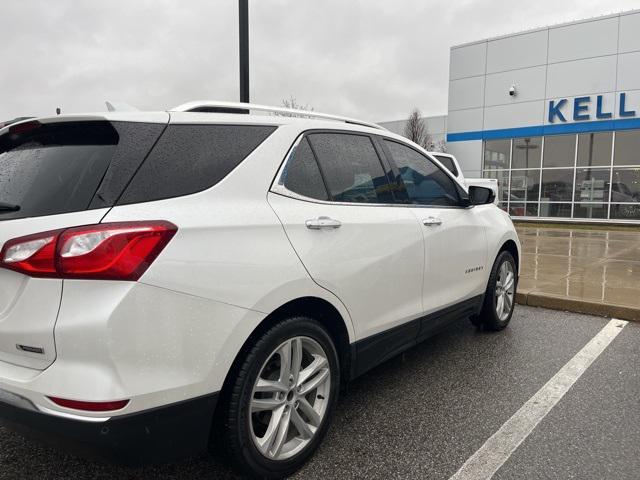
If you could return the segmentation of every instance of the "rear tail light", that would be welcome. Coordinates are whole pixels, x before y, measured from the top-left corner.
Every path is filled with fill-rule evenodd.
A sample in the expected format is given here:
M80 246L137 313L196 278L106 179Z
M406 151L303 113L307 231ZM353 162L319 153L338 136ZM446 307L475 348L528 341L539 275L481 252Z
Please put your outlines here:
M100 412L120 410L126 406L129 402L129 400L122 400L102 402L93 402L73 400L64 399L56 397L46 397L57 405L67 408L78 410L94 412Z
M58 236L61 231L57 230L18 238L6 242L0 254L0 267L11 269L31 276L40 277L52 277L57 275L54 263L56 241Z
M138 280L176 233L178 227L166 221L107 223L46 232L14 239L6 242L0 253L0 268L10 269L34 277L79 278L83 279Z

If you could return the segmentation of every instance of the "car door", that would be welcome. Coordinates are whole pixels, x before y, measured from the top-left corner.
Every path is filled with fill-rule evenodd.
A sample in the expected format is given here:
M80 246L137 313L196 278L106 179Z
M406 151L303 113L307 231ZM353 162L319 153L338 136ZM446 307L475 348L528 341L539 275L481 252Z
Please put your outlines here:
M418 326L413 320L422 315L422 286L424 267L424 253L422 233L411 211L405 207L393 205L393 192L383 164L369 135L341 131L315 131L300 138L285 162L268 197L268 201L280 219L294 249L314 281L339 297L350 313L358 340L376 338L375 345L358 355L371 355L381 360L415 340ZM381 334L397 326L389 336Z
M409 200L412 204L411 210L415 215L423 232L425 253L425 270L423 292L423 304L427 315L454 306L463 306L478 301L486 286L487 250L486 234L480 208L463 206L462 199L466 194L450 175L427 156L404 143L386 138L381 141L384 150L390 157L396 171L405 187Z

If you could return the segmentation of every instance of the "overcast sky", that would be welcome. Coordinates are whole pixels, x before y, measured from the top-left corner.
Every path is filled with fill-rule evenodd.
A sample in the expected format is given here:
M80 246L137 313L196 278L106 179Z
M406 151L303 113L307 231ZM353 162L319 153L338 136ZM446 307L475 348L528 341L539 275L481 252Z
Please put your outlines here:
M251 102L278 105L290 95L320 111L341 114L373 121L404 119L412 107L418 106L425 115L447 113L449 48L453 45L542 26L640 7L640 0L544 0L528 1L486 0L250 0ZM71 0L3 0L0 15L0 121L18 116L53 114L57 106L65 113L105 110L104 100L123 101L144 109L165 109L193 99L238 100L238 21L236 0L111 0L105 1Z

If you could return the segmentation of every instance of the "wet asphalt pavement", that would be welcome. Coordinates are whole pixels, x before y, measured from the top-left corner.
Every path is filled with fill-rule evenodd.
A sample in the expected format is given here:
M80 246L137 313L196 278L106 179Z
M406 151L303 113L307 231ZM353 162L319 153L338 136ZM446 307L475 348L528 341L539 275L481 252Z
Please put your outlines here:
M506 331L495 334L477 332L467 320L461 320L439 335L376 368L354 382L340 400L333 425L318 453L295 477L301 479L338 478L421 478L448 479L495 432L607 323L608 319L518 306L511 324ZM640 324L629 323L608 347L495 474L494 479L638 479L640 472ZM0 427L0 479L154 479L216 479L237 478L231 471L205 456L188 459L180 463L136 469L125 469L74 457L40 445Z

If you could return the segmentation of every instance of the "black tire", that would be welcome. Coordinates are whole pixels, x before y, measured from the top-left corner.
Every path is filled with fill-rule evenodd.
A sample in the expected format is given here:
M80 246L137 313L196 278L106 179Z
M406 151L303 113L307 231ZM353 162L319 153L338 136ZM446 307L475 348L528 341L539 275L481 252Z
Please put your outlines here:
M517 288L517 266L513 255L507 251L501 251L495 261L492 268L480 313L470 318L471 322L478 328L493 331L500 331L507 327L512 317L515 304L515 291ZM496 294L497 282L500 270L502 266L505 262L510 262L514 275L514 297L510 312L506 318L501 319L496 310Z
M219 457L222 452L233 466L252 478L274 479L289 476L302 467L314 453L328 430L338 397L340 381L340 371L337 350L331 337L325 328L317 321L311 318L299 316L287 319L273 326L256 340L246 351L244 359L240 359L229 383L225 388L219 410L218 426L214 429L212 447L219 451L212 452ZM297 336L309 337L317 342L327 355L331 377L330 395L324 417L315 434L304 449L286 460L274 460L266 457L257 448L252 437L252 428L249 416L249 403L251 399L253 387L263 366L275 349L287 340Z

